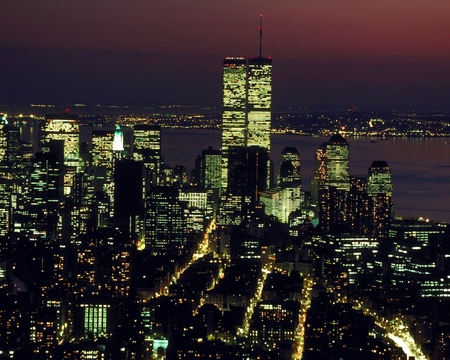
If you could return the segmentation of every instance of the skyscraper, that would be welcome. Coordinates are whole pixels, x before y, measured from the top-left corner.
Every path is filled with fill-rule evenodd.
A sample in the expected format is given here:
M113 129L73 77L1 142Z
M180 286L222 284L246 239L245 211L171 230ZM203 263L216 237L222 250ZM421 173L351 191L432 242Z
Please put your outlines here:
M282 150L280 162L279 181L279 186L284 187L296 183L301 185L301 179L300 167L301 163L300 156L297 149L294 147L286 147Z
M272 96L272 59L262 57L262 17L260 19L260 36L259 57L249 58L248 62L242 57L228 57L224 60L223 69L223 103L222 126L222 185L225 190L227 185L228 151L230 147L249 147L256 146L266 149L270 160L270 140ZM270 163L268 160L267 185L269 185L270 169Z
M340 226L346 222L346 206L345 202L346 196L350 189L349 166L349 147L347 142L340 134L336 134L331 137L329 141L320 145L316 152L315 165L315 173L311 185L312 195L312 199L318 207L318 215L321 226L325 231L329 231L337 226Z
M334 134L329 141L322 144L319 147L316 151L315 162L315 171L311 186L313 199L316 203L318 200L318 195L319 191L334 187L338 190L349 191L350 187L349 176L349 146L347 141L339 134Z
M272 62L271 58L264 58L260 55L258 58L250 58L248 62L248 81L247 85L248 89L247 98L247 146L259 146L265 148L270 156L270 139L271 123L272 83Z
M163 163L161 152L161 127L158 125L152 125L145 124L141 125L135 125L133 131L134 138L133 145L133 158L137 161L142 161L148 170L149 178L149 183L152 185L160 185L162 182L162 161Z
M267 166L267 176L266 183L268 187L271 185L270 174L271 174L270 157L271 112L271 104L272 96L271 92L272 86L272 62L271 58L263 58L261 55L257 58L250 58L248 64L248 84L247 107L247 147L258 146L267 150L268 159Z
M373 236L380 238L386 238L388 234L388 230L393 210L393 203L392 199L393 193L393 186L390 168L386 161L373 161L369 169L368 185L367 188L369 197L371 213L370 219Z
M349 146L346 140L339 134L336 134L331 137L327 144L326 180L326 187L334 186L339 190L349 191L350 187L349 176Z
M222 188L226 189L228 182L228 152L230 147L243 147L247 146L246 137L247 75L246 60L242 57L227 57L223 63L223 85L222 130Z
M70 195L73 187L73 182L75 174L79 170L80 160L79 124L78 116L69 114L48 115L46 119L46 123L44 127L42 140L45 144L51 140L64 140L64 164L65 168L64 175L64 195Z
M160 186L156 186L151 188L146 197L145 239L145 243L153 255L163 255L171 252L181 254L186 245L187 239L185 208L185 204L179 201L179 192L176 187Z

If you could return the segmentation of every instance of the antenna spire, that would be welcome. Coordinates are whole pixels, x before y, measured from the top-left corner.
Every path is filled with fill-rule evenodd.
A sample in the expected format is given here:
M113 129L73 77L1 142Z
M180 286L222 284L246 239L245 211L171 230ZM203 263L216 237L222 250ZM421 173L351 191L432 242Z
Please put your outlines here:
M260 37L259 52L259 56L261 59L262 55L262 14L260 14L260 29L259 27L260 33Z

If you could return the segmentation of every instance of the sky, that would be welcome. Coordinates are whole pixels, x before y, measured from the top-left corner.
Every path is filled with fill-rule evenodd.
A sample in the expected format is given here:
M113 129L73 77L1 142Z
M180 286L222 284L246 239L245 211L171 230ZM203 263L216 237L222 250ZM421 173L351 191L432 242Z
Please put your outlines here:
M221 107L221 93L222 59L227 56L257 56L259 49L259 15L263 13L263 56L271 56L273 60L273 107L275 111L303 108L314 110L332 110L348 108L352 103L363 110L450 110L450 0L151 0L3 0L0 4L0 52L0 102L9 103L166 104L195 104Z

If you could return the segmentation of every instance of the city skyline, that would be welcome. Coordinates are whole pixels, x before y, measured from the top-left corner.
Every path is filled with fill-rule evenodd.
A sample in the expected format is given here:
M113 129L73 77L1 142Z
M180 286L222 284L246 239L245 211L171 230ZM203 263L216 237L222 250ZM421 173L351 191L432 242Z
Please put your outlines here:
M1 66L6 69L0 90L0 102L11 103L24 102L176 103L220 106L220 75L216 71L224 56L258 56L258 22L260 13L264 14L264 54L276 58L273 92L273 107L275 111L301 107L313 110L330 110L346 108L353 104L361 109L386 110L446 110L450 79L448 41L442 35L450 30L446 20L450 12L450 5L440 0L431 4L420 0L409 2L363 2L352 0L336 3L322 1L306 3L286 2L280 5L267 1L249 1L244 4L233 1L218 5L202 1L186 4L175 1L163 4L153 4L136 1L122 5L119 1L106 4L98 0L85 5L24 2L5 5L0 18L6 30L0 37Z

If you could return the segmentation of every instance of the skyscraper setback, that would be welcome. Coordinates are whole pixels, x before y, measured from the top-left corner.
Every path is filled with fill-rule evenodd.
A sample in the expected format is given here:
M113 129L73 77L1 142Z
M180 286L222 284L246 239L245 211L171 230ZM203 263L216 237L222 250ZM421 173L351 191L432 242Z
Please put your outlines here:
M255 58L249 58L247 62L243 57L228 57L223 60L223 101L222 124L222 188L226 188L228 184L228 153L231 147L247 147L258 146L266 149L270 158L270 151L271 111L272 105L272 59L262 57L262 19L261 17L260 30L260 39L259 56Z

